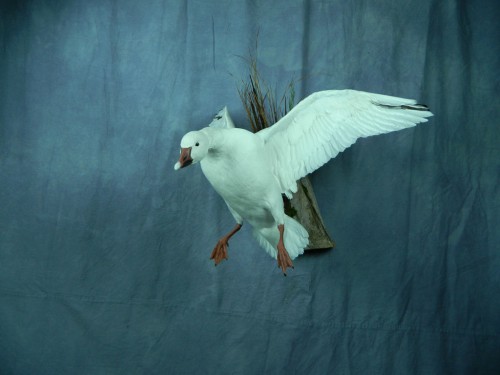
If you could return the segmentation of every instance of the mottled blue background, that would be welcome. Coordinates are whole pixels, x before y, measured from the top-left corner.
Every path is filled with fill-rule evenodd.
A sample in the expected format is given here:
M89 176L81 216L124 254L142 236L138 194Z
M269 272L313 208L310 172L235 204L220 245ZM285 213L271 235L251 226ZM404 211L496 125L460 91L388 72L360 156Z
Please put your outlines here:
M413 1L152 1L2 1L0 27L0 374L500 374L500 257L499 253L500 89L500 4L496 1L417 0ZM295 269L284 279L275 262L256 244L247 226L231 240L230 260L215 268L208 257L219 236L234 226L232 218L197 166L174 173L180 139L185 132L205 126L225 104L240 127L248 127L236 84L248 74L244 58L254 49L258 33L258 65L264 77L279 90L294 76L299 99L317 90L350 88L416 99L429 105L435 115L428 123L397 133L363 139L311 176L326 226L338 245L334 250L308 254L295 260Z

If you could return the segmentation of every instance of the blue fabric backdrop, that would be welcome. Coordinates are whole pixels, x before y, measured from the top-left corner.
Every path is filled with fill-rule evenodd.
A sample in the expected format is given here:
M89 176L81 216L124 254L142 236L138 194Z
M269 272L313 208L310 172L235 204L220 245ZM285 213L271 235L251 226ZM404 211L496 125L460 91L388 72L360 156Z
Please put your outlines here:
M496 1L421 0L409 1L153 1L2 1L0 36L0 374L499 374L500 364L499 148L500 84L500 4ZM311 176L326 226L338 245L334 250L300 256L287 279L254 240L247 226L231 240L230 260L215 268L208 257L218 238L234 225L222 199L212 190L198 166L173 172L182 134L205 126L222 106L227 105L237 125L248 127L236 88L248 69L243 58L254 48L258 33L258 61L264 77L280 89L294 76L298 98L319 90L349 88L417 99L436 113L430 122L402 132L361 140Z

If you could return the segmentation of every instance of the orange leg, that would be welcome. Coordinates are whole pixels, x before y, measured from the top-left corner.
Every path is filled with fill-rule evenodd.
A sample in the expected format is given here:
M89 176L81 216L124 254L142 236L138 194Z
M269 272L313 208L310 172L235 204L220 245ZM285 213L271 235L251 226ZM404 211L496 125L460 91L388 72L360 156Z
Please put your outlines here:
M286 271L288 267L289 267L293 269L293 264L291 259L284 245L283 239L284 227L284 226L285 225L281 224L277 226L280 234L279 241L277 247L278 252L277 257L278 264L279 268L281 268L284 274L285 277L286 275Z
M218 242L214 248L211 255L210 259L213 259L216 267L223 259L228 259L227 253L228 243L229 239L237 232L241 229L242 225L238 223L228 234L220 238Z

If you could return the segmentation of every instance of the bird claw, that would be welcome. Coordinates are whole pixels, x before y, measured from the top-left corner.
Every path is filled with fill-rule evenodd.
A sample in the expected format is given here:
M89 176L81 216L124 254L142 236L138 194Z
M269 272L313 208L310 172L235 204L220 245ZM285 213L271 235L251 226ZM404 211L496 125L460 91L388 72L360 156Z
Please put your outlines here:
M220 239L214 248L211 255L210 259L213 259L214 261L215 266L217 266L221 261L225 259L227 260L228 258L227 250L228 246L228 241L223 238L224 239Z

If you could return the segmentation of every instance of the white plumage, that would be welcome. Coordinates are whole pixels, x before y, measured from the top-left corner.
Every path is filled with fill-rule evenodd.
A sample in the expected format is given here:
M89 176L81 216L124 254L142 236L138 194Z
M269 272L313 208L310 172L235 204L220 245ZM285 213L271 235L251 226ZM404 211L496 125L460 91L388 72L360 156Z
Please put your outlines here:
M235 127L226 108L219 112L209 127L186 134L181 141L181 157L175 166L175 170L200 161L203 172L214 188L225 200L237 223L232 231L220 239L211 255L216 264L227 257L227 244L230 237L241 228L243 221L248 221L259 243L271 256L278 259L278 264L285 274L287 267L292 267L291 259L303 253L308 241L308 235L302 225L284 214L282 194L286 194L289 198L297 191L297 180L314 171L360 138L404 129L426 121L432 114L425 106L417 104L412 100L351 90L333 90L314 93L302 101L274 125L255 134Z

